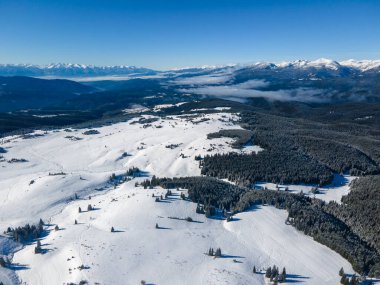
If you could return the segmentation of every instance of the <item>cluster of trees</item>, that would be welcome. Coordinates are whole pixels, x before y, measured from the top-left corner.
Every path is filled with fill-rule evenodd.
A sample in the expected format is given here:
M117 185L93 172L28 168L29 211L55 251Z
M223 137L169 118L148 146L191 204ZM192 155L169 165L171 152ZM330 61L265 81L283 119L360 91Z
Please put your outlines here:
M141 174L141 170L137 167L132 167L128 169L126 173L127 176L137 177L138 176Z
M366 281L366 280L365 276L363 276L359 277L354 274L353 274L350 279L345 273L343 268L342 267L339 271L339 276L341 277L340 282L340 284L345 285L359 285L364 283L361 283ZM369 284L371 284L370 282Z
M286 271L285 266L280 274L279 269L275 264L273 267L268 267L265 274L265 277L270 279L271 282L275 282L273 283L276 284L279 282L285 282L286 280Z
M212 249L211 247L208 252L208 255L211 256L218 257L222 257L222 255L221 248L218 248L214 251L213 247Z
M202 209L205 213L209 212L210 216L215 215L215 208L226 210L230 210L232 206L238 202L242 193L248 190L226 182L210 177L192 177L170 178L158 178L154 177L149 183L149 185L160 186L167 189L173 189L177 188L188 189L188 198L193 201L203 205Z
M84 130L83 135L92 135L99 134L101 133L97 130L93 129L89 130L85 131Z
M241 148L248 143L252 142L253 138L253 132L248 130L240 129L231 129L227 130L221 130L217 132L208 134L207 137L209 139L220 138L225 137L232 138L235 140L234 141L231 146L238 149Z
M43 226L44 224L42 220L40 219L39 223L37 225L33 225L27 224L25 226L14 228L8 227L7 231L5 233L11 237L16 241L22 243L29 242L36 239L41 237L44 231Z

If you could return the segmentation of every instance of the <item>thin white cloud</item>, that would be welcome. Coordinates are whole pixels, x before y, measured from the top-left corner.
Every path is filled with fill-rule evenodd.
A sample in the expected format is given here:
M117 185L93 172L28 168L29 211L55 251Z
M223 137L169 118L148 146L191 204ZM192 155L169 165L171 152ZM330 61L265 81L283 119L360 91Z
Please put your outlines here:
M199 76L194 76L190 77L178 78L177 79L172 82L179 85L202 85L219 84L224 83L231 79L232 78L228 75L203 75Z
M204 86L196 88L184 88L179 91L184 92L201 95L206 95L240 102L244 102L250 98L257 98L262 97L270 100L289 101L314 102L323 102L328 100L324 97L321 90L306 88L300 88L288 90L268 91L257 90L247 88L254 86L257 88L266 86L266 82L252 82L256 80L251 80L244 83L228 86L225 85L221 86Z

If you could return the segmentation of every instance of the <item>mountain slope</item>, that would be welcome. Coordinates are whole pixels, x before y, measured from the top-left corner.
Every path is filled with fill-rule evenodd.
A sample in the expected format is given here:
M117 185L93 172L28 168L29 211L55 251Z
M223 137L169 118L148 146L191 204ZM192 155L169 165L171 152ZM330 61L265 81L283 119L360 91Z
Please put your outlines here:
M25 109L37 108L41 108L53 105L75 97L80 94L88 93L94 90L94 88L72 81L66 80L46 80L28 77L18 76L13 77L0 77L0 112L6 112Z

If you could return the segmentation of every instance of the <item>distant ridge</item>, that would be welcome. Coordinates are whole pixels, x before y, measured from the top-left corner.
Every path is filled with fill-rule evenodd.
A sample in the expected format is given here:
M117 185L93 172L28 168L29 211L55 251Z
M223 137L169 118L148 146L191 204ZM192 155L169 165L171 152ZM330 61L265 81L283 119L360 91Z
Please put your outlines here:
M290 70L297 70L301 71L310 70L325 70L329 72L340 73L340 75L358 73L380 73L380 60L356 60L352 59L341 61L337 61L329 59L321 58L316 60L301 60L277 62L278 63L268 62L259 62L251 64L235 64L215 66L208 66L177 68L167 71L176 73L204 71L208 71L229 68L235 70L243 69L262 70L279 70L283 71ZM154 75L161 72L148 68L124 65L106 66L99 66L67 63L58 63L46 65L20 64L0 64L0 76L24 76L45 77L49 76L54 77L86 77L109 76L138 75Z
M70 64L59 63L57 64L51 64L42 66L30 64L0 64L0 76L58 76L66 77L97 76L124 75L136 74L151 75L156 74L156 71L151 69L133 66L120 65L116 66L100 66L77 64Z

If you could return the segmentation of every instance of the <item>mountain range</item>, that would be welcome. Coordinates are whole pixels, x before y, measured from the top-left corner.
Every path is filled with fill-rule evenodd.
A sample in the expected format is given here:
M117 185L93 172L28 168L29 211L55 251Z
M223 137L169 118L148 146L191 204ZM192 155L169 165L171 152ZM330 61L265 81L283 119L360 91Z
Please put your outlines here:
M200 67L169 70L170 73L180 73L192 71L209 71L229 68L235 70L247 69L258 70L292 71L296 70L304 72L316 72L318 73L325 72L330 75L337 75L344 76L361 73L380 73L380 60L355 60L351 59L343 61L338 61L323 58L312 61L308 60L285 61L277 63L269 62L259 62L252 64L242 64L219 66L206 66ZM60 63L56 64L43 65L23 64L0 64L0 76L36 76L41 77L45 76L58 77L85 77L108 76L135 75L154 75L160 73L166 73L169 71L159 71L147 68L141 67L123 65L107 66L99 66L79 64L71 64Z

